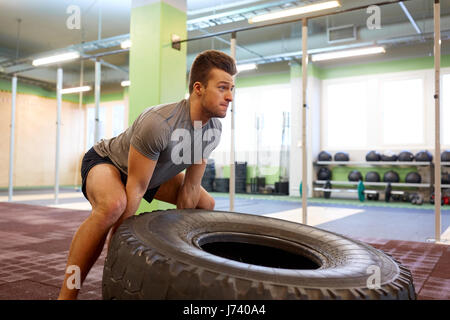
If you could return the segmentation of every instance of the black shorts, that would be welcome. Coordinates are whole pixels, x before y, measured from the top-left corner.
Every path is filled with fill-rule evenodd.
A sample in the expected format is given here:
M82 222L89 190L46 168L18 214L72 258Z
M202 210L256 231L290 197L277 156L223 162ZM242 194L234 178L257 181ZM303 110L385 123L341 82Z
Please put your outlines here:
M113 162L111 161L109 157L101 157L92 147L84 156L82 162L81 168L82 186L82 191L86 199L88 199L86 191L86 182L89 171L96 165L103 163L111 164L115 166ZM151 203L155 195L159 188L159 186L154 188L147 190L143 197L147 202ZM127 179L127 175L123 173L120 169L118 169L120 173L122 184L126 186Z

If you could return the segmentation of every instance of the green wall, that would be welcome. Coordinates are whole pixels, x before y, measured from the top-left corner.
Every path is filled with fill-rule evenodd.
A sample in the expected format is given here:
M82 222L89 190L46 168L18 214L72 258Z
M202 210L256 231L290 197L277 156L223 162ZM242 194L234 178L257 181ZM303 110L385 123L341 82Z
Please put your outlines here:
M18 79L17 90L17 94L26 94L33 95L46 98L56 99L56 91L51 91L35 85L25 84ZM3 80L5 79L0 79L0 91L12 92L12 85L11 81ZM78 103L78 94L68 94L62 96L64 101L73 102Z
M387 61L376 62L349 66L343 66L331 68L320 68L316 67L317 71L316 74L318 78L323 80L336 78L358 76L396 72L410 71L428 69L434 69L434 57L422 57L420 58L416 58L402 59ZM450 67L450 55L443 55L441 58L441 68Z

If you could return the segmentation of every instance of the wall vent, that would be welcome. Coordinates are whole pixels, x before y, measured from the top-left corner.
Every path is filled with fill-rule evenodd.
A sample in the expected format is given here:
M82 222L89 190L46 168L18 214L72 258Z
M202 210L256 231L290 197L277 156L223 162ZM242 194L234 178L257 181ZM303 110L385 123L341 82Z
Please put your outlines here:
M356 40L356 27L353 25L346 25L344 26L343 26L327 28L327 33L328 43L336 43L341 42L352 41Z

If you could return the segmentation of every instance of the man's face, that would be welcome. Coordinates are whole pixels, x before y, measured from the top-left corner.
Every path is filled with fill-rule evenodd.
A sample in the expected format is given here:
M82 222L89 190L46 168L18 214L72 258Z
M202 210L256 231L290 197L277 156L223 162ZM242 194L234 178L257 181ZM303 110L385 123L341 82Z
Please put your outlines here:
M203 87L201 101L203 112L207 114L210 118L214 117L225 118L229 103L233 100L234 81L232 76L226 72L220 69L215 68L210 71L208 83L206 87Z

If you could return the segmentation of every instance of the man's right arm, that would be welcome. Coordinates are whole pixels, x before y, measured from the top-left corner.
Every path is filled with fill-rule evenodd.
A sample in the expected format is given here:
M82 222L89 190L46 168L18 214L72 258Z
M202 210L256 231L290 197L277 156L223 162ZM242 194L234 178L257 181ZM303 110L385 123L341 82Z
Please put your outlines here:
M144 195L147 190L149 183L154 171L157 161L149 159L138 151L131 145L130 146L128 161L128 175L126 187L127 205L125 211L114 226L113 234L119 225L127 218L135 214Z

